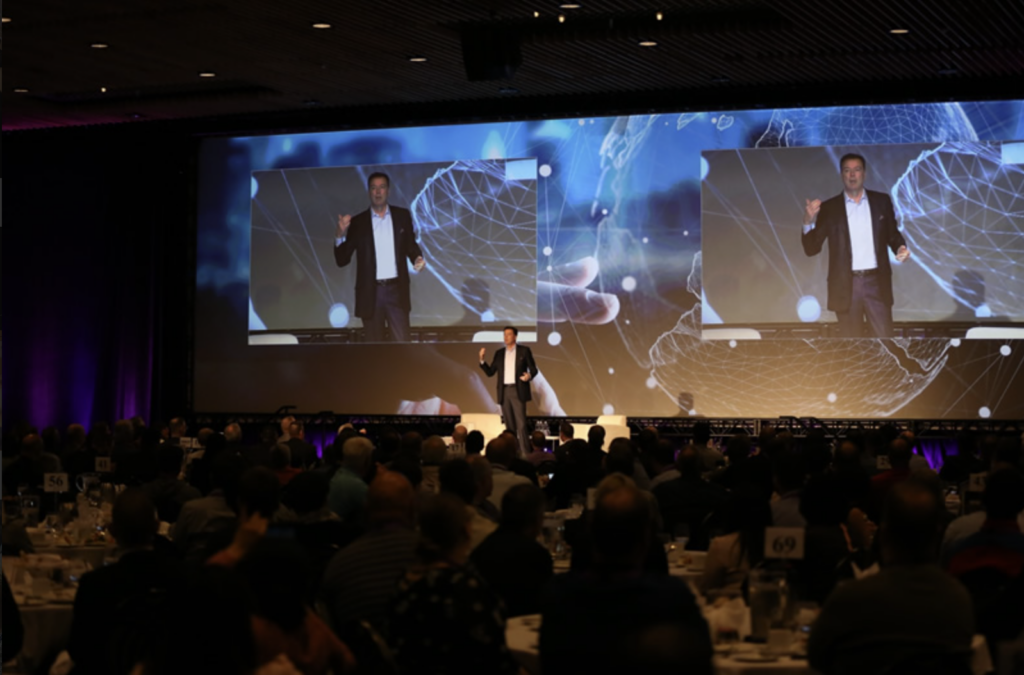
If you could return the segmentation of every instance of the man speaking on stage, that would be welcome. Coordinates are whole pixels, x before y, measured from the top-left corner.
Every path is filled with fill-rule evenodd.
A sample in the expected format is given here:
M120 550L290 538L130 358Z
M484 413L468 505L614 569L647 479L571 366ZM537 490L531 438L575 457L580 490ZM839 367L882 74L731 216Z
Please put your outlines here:
M863 337L865 316L872 337L893 337L892 307L893 303L892 274L886 247L891 248L898 262L906 261L910 253L898 228L891 198L887 194L864 189L866 162L862 156L850 153L840 159L840 169L845 191L823 202L817 199L806 200L803 224L802 244L806 255L813 256L820 252L825 240L829 239L828 309L836 313L840 337Z
M519 442L521 457L529 453L529 441L526 429L526 404L531 398L530 381L539 374L530 348L517 344L518 329L508 325L504 330L504 339L505 347L497 350L491 363L486 362L486 348L481 348L479 354L480 366L489 378L498 373L497 390L497 400L502 410L503 420L506 428L514 428Z
M367 178L371 208L356 215L340 215L336 231L334 252L337 265L342 268L350 262L354 253L358 259L356 287L355 316L363 320L366 342L385 342L385 322L390 330L390 342L410 342L410 304L409 277L406 260L410 260L418 273L425 265L421 250L416 242L410 210L388 204L390 181L388 174L374 172Z

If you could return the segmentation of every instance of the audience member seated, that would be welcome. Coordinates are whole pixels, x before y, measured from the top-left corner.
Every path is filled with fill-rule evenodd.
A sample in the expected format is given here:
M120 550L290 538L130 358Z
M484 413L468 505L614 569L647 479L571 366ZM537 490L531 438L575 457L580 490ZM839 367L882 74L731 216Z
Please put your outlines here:
M272 526L271 522L280 508L280 486L273 472L263 467L253 467L244 472L238 482L236 498L233 505L237 518L221 530L210 536L205 552L208 564L234 568L247 554L249 549L269 534L276 537L290 537L293 533L291 527L278 523ZM319 580L307 577L302 579L309 594L313 592Z
M289 444L279 443L271 450L270 457L270 467L275 475L281 487L287 486L296 476L303 472L301 468L294 466L291 459L291 448ZM291 440L299 440L294 438Z
M2 614L0 618L2 622L0 629L3 640L2 647L2 655L0 655L0 663L4 663L16 657L21 650L24 637L24 629L19 610L5 575L2 578Z
M958 454L945 456L939 475L945 483L958 486L968 481L971 474L986 473L990 468L975 453L975 448L971 438L963 437L957 439Z
M594 574L561 574L553 578L544 597L539 645L543 672L549 675L571 673L634 672L619 656L638 653L640 644L651 643L652 651L660 651L667 640L657 638L659 633L687 652L680 659L693 667L689 672L710 673L712 653L709 629L688 587L682 580L666 575L643 574L643 562L653 537L650 503L641 491L626 484L598 497L592 520ZM620 671L608 671L613 662L625 667Z
M505 493L514 486L531 483L528 479L514 473L510 469L511 465L516 458L516 454L518 450L515 440L502 435L488 443L486 450L486 459L490 463L492 471L492 483L493 487L488 499L496 512L500 513L501 504Z
M467 434L465 446L467 460L470 456L477 455L482 455L486 441L484 436L481 431L473 430Z
M728 438L725 448L726 466L716 472L710 477L711 481L729 490L735 489L742 483L749 483L750 481L747 475L749 469L748 462L752 448L752 443L747 433L739 432Z
M1006 635L1000 635L1000 622L1008 619L1002 600L1012 582L1023 576L1024 564L1024 536L1017 521L1017 515L1024 507L1024 477L1015 469L1005 468L996 472L988 479L983 499L987 516L979 531L954 543L944 551L943 561L946 569L966 586L971 595L980 632L1005 639Z
M308 557L312 578L317 581L321 579L330 560L364 532L362 527L344 523L327 505L329 482L326 476L314 470L301 472L282 490L281 503L295 514L296 520L286 525L294 531L295 540L302 548ZM311 599L313 599L315 588L311 588Z
M869 497L869 508L868 512L876 521L884 504L886 495L893 486L908 479L911 474L909 464L911 456L910 447L904 439L896 439L889 444L888 457L891 468L873 476L871 480L871 491Z
M428 495L435 495L440 491L439 468L446 460L448 452L448 447L441 436L433 435L424 440L421 453L422 473L423 477L418 489L420 493Z
M445 460L465 458L466 454L465 444L469 431L465 425L457 424L454 429L451 437L452 441L447 450L446 456Z
M535 485L539 484L537 471L535 466L523 458L519 457L519 444L515 432L509 429L507 429L498 436L503 439L515 449L515 454L510 462L506 467L514 474L525 478Z
M709 423L705 422L696 422L693 427L693 445L697 448L702 464L702 471L709 472L724 464L724 456L721 452L715 445L711 437L711 427Z
M203 494L208 494L212 488L211 478L212 468L221 456L228 455L227 448L227 442L224 436L215 432L209 428L202 428L197 435L197 440L201 445L200 449L189 454L186 459L189 482Z
M158 451L158 476L141 487L156 507L159 520L172 524L176 522L185 503L202 497L199 490L178 478L183 458L183 450L178 446L163 444Z
M349 439L358 435L355 431L350 428L339 433L334 442L324 446L321 465L312 471L322 476L329 482L341 466L343 443Z
M167 595L180 592L184 579L180 564L155 552L153 546L158 526L153 503L142 489L130 488L117 497L112 513L111 532L122 554L116 563L85 574L81 579L74 604L73 618L68 647L77 674L126 675L143 653L136 651L142 648L141 626L154 621Z
M571 549L570 571L576 573L580 572L587 573L595 570L596 562L594 558L593 527L593 512L587 512L584 518L566 521L565 526L565 538ZM645 573L660 575L668 574L668 562L665 548L658 537L651 537L648 549L642 563L642 568ZM595 499L600 499L603 495L623 487L635 488L635 482L623 472L616 471L603 478L596 488ZM653 532L660 532L660 520L656 500L650 492L640 490L641 494L648 500L649 510L652 520L650 524Z
M305 588L310 571L304 552L295 542L265 536L250 549L245 557L237 563L236 571L246 583L254 602L252 624L255 641L257 667L269 664L283 654L304 675L338 675L355 672L355 661L348 647L304 604Z
M721 527L721 515L717 513L726 506L730 495L720 486L709 483L702 478L702 461L696 447L689 445L680 451L676 464L681 476L658 486L652 491L659 505L665 532L674 533L678 525L686 525L690 534L687 548L691 550L707 550L712 529Z
M244 458L247 463L248 467L259 466L270 467L270 454L271 450L277 443L277 439L276 428L272 425L265 425L260 429L259 440L256 444L245 447L241 449L239 454Z
M588 489L596 486L603 477L600 461L604 456L595 456L584 441L577 439L570 439L561 445L556 453L556 466L550 481L545 489L545 493L556 509L564 509L569 507L574 497L585 498Z
M316 447L306 441L304 424L300 421L296 420L289 425L289 438L287 445L291 452L291 465L296 468L303 470L309 470L315 468L319 463Z
M651 491L662 483L679 478L680 474L675 464L676 456L676 449L668 439L661 439L656 442L653 453L651 457L651 462L654 473L651 479Z
M594 424L588 430L587 444L589 449L591 461L599 465L603 461L604 447L606 436L606 431L602 425Z
M336 554L328 564L318 595L325 604L335 630L343 636L353 623L364 620L380 633L386 633L387 605L399 577L413 561L416 538L415 525L416 494L408 480L398 472L382 471L376 476L367 493L367 513L368 525L366 533Z
M547 461L553 461L553 455L546 450L547 439L544 433L540 431L534 431L531 435L530 441L531 447L531 451L524 459L536 467Z
M253 675L256 669L256 648L249 611L251 599L244 585L234 573L219 567L200 567L191 574L183 588L169 597L164 610L147 632L152 643L133 671L131 675ZM265 672L284 675L298 671L283 669Z
M43 482L43 473L59 473L62 468L58 457L46 452L44 444L40 436L34 433L30 433L23 438L20 444L20 455L14 462L3 468L3 483L8 494L15 495L19 494L19 487L28 486L31 491L41 490Z
M482 503L491 506L487 498L492 490L492 481L490 463L481 455L470 455L468 460L454 460L443 465L440 472L441 490L454 495L463 500L470 519L470 551L497 529L497 520L485 514L481 507Z
M233 508L236 498L239 481L245 469L245 462L239 458L225 455L217 460L212 468L211 475L213 490L205 497L189 501L184 504L177 520L171 530L171 538L187 562L192 563L204 562L207 543L212 535L235 522L236 514Z
M873 562L868 551L859 551L854 538L850 536L846 525L849 507L837 479L831 473L812 477L802 491L800 502L800 512L806 522L804 559L795 562L798 595L801 599L822 604L838 582L853 578L852 563L856 562L864 570Z
M771 503L773 525L777 527L804 527L806 522L800 511L800 501L802 489L805 482L807 473L803 456L794 450L784 450L775 455L773 459L773 479L777 497Z
M123 484L139 485L153 479L156 473L156 457L151 453L140 448L136 438L135 428L130 420L124 419L115 423L113 430L113 446L111 458L115 468L114 475L115 482Z
M540 613L540 592L553 575L553 565L550 553L537 540L543 528L545 497L538 487L522 483L511 488L503 495L501 521L498 529L473 550L470 558L480 574L504 602L510 616Z
M444 673L474 675L480 674L517 673L520 669L505 645L505 610L499 598L467 563L470 552L470 514L463 501L454 495L443 492L427 501L420 515L420 533L416 551L418 560L399 581L398 592L391 603L389 626L398 664L405 672ZM461 459L445 465L459 464Z
M60 459L63 469L68 473L69 481L75 481L78 475L95 471L96 452L89 446L87 437L84 427L80 424L70 424L67 429L65 436L65 447Z
M372 468L373 444L364 437L354 437L345 441L342 451L342 464L331 480L328 501L330 507L345 523L358 523L362 522L368 485L365 481Z
M725 510L724 529L728 534L712 538L709 546L703 574L699 582L700 590L705 593L714 591L738 595L749 572L763 560L765 527L771 526L771 509L758 490L743 486L733 493L730 502Z
M940 495L931 487L915 478L896 482L887 495L880 533L883 568L879 574L838 586L829 597L812 629L808 647L810 667L826 675L901 672L912 665L920 672L948 673L971 672L967 667L974 630L974 619L970 596L964 586L941 570L935 561L943 506Z

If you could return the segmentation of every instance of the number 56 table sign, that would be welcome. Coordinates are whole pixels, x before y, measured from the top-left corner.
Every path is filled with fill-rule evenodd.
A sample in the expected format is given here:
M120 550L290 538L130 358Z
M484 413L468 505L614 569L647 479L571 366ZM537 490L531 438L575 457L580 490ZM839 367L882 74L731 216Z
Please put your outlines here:
M46 473L44 476L44 492L51 492L62 493L69 491L69 481L67 473Z
M768 527L765 531L765 543L764 558L772 559L803 560L805 553L805 532L804 528L780 527Z

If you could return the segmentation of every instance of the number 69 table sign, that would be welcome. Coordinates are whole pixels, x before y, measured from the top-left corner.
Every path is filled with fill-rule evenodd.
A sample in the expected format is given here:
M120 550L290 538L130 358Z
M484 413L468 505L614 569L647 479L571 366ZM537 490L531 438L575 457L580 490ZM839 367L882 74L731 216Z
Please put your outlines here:
M772 559L803 560L805 553L805 532L804 528L780 527L770 527L765 529L765 543L764 558Z

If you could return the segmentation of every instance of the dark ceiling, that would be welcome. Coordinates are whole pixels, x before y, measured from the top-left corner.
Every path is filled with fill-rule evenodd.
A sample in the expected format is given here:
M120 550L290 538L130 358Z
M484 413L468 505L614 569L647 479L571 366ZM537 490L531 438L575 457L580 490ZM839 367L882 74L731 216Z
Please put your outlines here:
M218 117L242 125L323 123L359 125L383 121L538 115L576 110L603 111L882 101L1012 98L1024 96L1024 0L964 0L827 2L818 0L582 0L580 9L562 9L553 1L390 0L381 2L340 0L9 0L3 5L7 66L2 115L3 130ZM463 59L463 37L482 47L518 44L522 62L512 79L469 81ZM426 63L410 63L409 56L426 56ZM656 40L658 46L640 47L642 39ZM330 29L312 28L314 22L330 23ZM485 57L475 54L473 64L485 65Z

